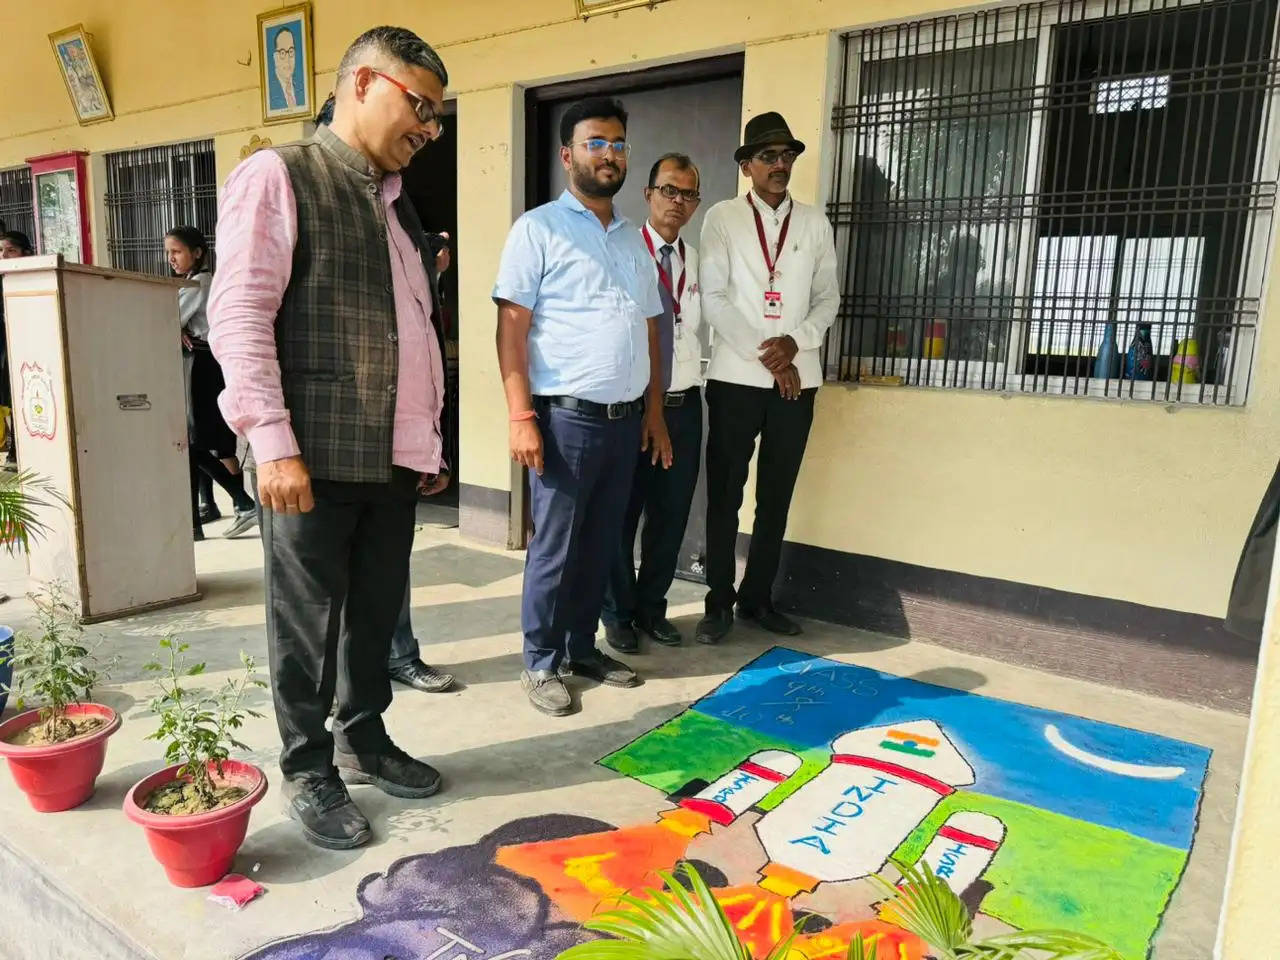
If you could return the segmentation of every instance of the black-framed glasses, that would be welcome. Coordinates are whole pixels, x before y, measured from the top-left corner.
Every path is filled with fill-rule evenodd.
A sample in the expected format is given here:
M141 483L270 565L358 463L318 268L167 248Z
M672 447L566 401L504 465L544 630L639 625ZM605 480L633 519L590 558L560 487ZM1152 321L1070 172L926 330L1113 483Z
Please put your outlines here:
M671 184L664 184L653 188L658 191L666 198L670 200L675 200L678 196L688 203L697 203L700 199L700 192L695 189L684 189L678 188Z
M420 123L425 124L435 123L438 129L442 126L441 118L431 101L410 89L398 80L381 71L371 70L374 75L387 81L402 91L409 100L414 112Z
M611 150L616 156L628 156L632 147L626 140L610 141L603 138L592 138L575 142L584 145L591 156L604 156Z
M799 153L793 149L785 149L783 150L766 150L755 154L754 159L755 159L766 165L771 166L780 161L786 165L793 164Z

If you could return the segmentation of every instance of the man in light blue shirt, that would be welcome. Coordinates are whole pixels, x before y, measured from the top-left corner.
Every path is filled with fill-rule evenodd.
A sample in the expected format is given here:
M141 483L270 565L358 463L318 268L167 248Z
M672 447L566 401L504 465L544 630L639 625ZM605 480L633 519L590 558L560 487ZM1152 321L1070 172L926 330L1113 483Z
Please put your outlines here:
M512 459L529 469L534 536L528 547L522 602L525 668L521 683L535 708L552 715L570 714L574 705L562 678L574 674L616 687L636 686L638 679L629 666L598 651L595 638L608 572L619 541L637 456L642 452L669 467L671 447L663 416L658 323L663 311L656 276L639 230L618 214L611 200L625 182L628 154L625 111L615 100L595 99L572 105L561 122L561 162L569 176L569 187L557 200L522 215L509 234L492 297L498 305L498 356L510 418L509 442Z

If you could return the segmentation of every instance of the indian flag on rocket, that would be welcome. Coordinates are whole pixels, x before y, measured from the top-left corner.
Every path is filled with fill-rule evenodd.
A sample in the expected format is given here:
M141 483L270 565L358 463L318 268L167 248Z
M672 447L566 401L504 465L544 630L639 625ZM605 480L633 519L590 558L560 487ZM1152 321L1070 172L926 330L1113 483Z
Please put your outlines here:
M915 733L906 732L895 728L890 728L885 735L886 739L880 742L879 746L884 749L917 757L928 758L933 757L940 742L938 739Z

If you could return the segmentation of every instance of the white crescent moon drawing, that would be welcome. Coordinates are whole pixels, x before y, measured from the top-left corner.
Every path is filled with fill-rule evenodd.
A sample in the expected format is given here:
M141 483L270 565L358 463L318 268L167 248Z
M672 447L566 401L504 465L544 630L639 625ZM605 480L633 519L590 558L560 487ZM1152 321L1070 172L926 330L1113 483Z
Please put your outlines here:
M1082 763L1117 775L1143 779L1160 780L1171 780L1176 779L1186 772L1184 767L1144 765L1113 760L1087 751L1067 741L1054 724L1047 724L1044 729L1044 735L1049 744L1062 753Z

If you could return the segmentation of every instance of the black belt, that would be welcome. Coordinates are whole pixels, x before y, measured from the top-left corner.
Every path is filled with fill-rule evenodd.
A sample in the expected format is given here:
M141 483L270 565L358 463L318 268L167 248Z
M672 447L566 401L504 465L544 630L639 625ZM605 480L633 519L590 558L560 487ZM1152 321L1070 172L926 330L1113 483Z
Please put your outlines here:
M610 420L622 420L645 409L641 397L631 401L606 404L598 403L569 396L535 396L534 401L575 411L587 415Z
M696 398L700 392L700 388L695 386L679 392L671 392L664 394L663 403L663 407L681 407L690 399Z

